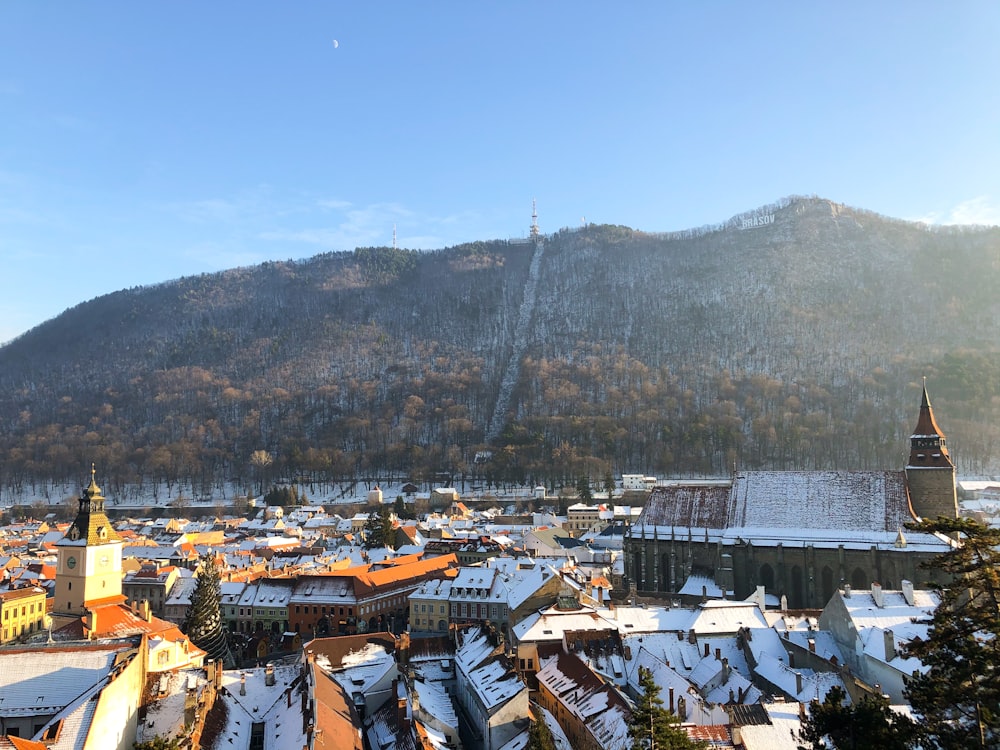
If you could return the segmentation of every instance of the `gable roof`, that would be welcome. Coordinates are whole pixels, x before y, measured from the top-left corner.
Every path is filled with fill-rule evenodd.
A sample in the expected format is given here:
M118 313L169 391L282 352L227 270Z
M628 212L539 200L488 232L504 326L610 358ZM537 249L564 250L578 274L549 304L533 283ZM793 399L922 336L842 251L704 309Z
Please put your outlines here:
M796 545L895 546L900 529L915 519L909 504L905 471L748 471L737 475L729 482L658 486L654 488L642 514L629 533L632 538L660 538L688 536L704 541L750 540L756 545ZM923 545L932 550L943 550L948 543L932 534L907 534L907 546Z

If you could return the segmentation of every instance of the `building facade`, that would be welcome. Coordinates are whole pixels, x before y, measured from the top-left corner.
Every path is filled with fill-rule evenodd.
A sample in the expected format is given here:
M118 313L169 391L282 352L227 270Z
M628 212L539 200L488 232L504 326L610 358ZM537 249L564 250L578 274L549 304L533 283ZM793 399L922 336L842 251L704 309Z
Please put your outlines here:
M0 643L7 643L18 639L23 635L30 635L45 628L46 605L46 591L39 587L32 586L0 593L0 632L2 636Z

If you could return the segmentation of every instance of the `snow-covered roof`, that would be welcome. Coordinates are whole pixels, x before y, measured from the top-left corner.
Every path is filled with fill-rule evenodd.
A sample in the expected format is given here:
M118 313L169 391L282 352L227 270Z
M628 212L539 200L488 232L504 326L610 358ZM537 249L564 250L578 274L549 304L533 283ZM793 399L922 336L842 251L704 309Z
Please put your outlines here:
M344 688L348 694L360 693L366 694L390 673L396 671L396 664L394 656L382 643L365 643L361 648L343 655L340 666L333 667L323 653L316 656L316 663Z
M232 747L249 747L252 729L255 723L264 723L265 746L270 750L301 750L307 743L302 707L304 703L300 696L304 688L301 664L282 665L248 670L227 670L222 674L223 689L218 700L224 700L228 710L224 712L226 723L210 744L202 743L208 750L226 750ZM267 669L273 669L273 685L267 685Z
M901 529L914 518L910 510L906 488L905 471L749 471L736 476L732 482L705 485L683 484L657 487L653 491L642 514L630 533L633 538L693 538L714 542L751 540L756 546L840 546L867 549L874 545L886 548L895 546ZM936 535L906 532L907 546L933 551L942 551L948 548L947 540Z
M582 607L576 610L566 611L550 608L527 617L511 629L518 642L541 642L561 640L566 631L618 630L617 625L589 607Z
M4 715L12 717L49 715L60 710L109 675L119 653L117 649L82 649L58 647L42 649L0 651L0 709Z
M481 703L489 712L504 704L522 691L527 691L527 687L514 672L510 670L502 654L493 654L495 648L484 631L480 629L466 631L461 647L456 651L456 665L466 676L467 682L479 697Z

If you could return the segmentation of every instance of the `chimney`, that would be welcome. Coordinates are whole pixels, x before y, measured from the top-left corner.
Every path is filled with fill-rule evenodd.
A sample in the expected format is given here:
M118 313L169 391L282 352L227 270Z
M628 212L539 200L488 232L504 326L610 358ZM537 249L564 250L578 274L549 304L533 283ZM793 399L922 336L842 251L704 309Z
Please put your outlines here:
M814 638L808 638L808 644L809 652L815 654L816 652L816 643Z
M851 588L850 584L845 584L844 587L844 598L850 598L851 596Z
M893 630L889 629L884 629L883 634L885 661L890 663L896 654L894 634Z
M758 585L756 588L756 595L755 597L759 608L763 613L766 608L765 601L766 603L766 591L764 585Z
M686 713L686 698L682 696L677 699L677 715L681 720L683 722L687 720Z
M802 674L796 670L795 674L796 680L796 697L802 693L803 687Z
M674 700L674 688L672 685L669 689L669 701L668 705L669 709L673 714L675 705Z
M721 648L717 647L715 650L715 657L716 661L721 660Z
M722 667L723 683L728 682L730 675L730 667L729 663L728 658L722 658Z
M241 672L240 681L240 695L245 697L246 693L246 674Z
M397 729L402 730L409 730L410 724L409 708L404 684L398 679L394 681L394 690L397 699L396 708L396 715Z
M151 622L152 617L150 604L148 599L143 599L139 604L138 615L147 622Z
M706 642L704 645L704 656L707 657L710 655L710 644Z
M265 686L275 686L275 678L274 667L273 663L268 663L265 668Z
M902 594L908 606L915 606L914 589L913 584L911 581L904 579L901 583Z
M882 588L880 584L876 582L872 582L871 587L871 594L876 606L880 608L884 608L884 598Z

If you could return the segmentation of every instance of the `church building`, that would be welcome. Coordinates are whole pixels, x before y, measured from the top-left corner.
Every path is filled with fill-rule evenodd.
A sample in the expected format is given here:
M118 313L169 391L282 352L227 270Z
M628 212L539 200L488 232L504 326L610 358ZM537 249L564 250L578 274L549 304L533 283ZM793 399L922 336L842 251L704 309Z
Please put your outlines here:
M846 585L867 591L875 581L888 589L899 588L903 579L922 585L936 576L919 565L948 550L954 542L949 537L907 531L905 524L921 518L958 517L956 473L924 387L917 425L912 435L909 461L903 471L737 471L729 481L677 483L655 487L640 517L625 535L625 585L639 597L663 598L680 593L690 577L713 580L728 598L745 599L763 585L766 594L775 598L785 597L789 609L822 608L837 589Z

